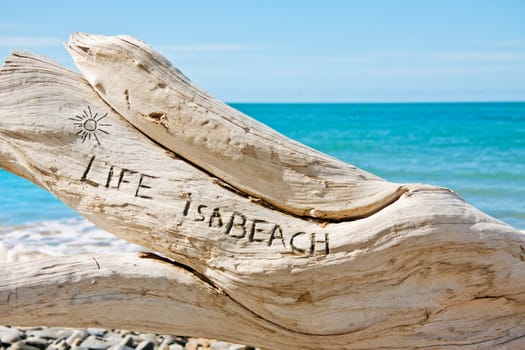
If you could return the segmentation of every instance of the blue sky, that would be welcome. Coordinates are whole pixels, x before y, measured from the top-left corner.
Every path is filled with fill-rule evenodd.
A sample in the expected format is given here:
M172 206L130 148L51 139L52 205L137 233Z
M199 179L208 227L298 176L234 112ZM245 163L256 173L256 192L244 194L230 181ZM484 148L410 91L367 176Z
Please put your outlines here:
M21 49L48 56L72 69L73 64L62 45L72 32L79 31L107 34L129 34L145 41L164 54L196 84L219 98L229 102L379 102L444 101L525 101L525 0L429 1L378 0L362 1L268 1L227 1L91 1L4 1L0 8L0 57L2 61L14 50Z

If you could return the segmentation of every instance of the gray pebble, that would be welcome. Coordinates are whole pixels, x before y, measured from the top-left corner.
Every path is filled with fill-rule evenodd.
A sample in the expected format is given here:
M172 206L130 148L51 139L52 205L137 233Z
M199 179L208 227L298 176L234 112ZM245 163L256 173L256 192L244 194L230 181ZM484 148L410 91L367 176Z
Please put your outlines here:
M66 339L66 343L71 346L75 345L79 347L81 341L82 341L88 337L88 332L84 330L79 329L72 332L72 334Z
M144 340L139 343L135 349L136 350L154 350L155 346L155 345L152 341Z
M159 350L169 350L169 346L174 343L175 343L175 338L169 335L165 335L167 336L163 336L163 339L159 347Z
M106 339L94 336L95 335L89 335L80 345L81 347L88 348L92 350L104 350L110 347L112 344L107 341Z
M183 346L188 342L188 338L186 337L179 336L175 336L175 342Z
M10 344L14 343L18 341L22 338L22 332L15 328L0 326L0 342L6 344Z
M105 336L108 332L108 330L99 328L87 328L86 330L89 334L90 335L98 336L100 337Z
M175 342L175 338L173 336L169 335L163 335L162 338L162 343L168 344L168 345L173 343Z
M133 344L132 348L133 347L135 348L137 344L138 344L144 340L138 335L132 334L130 335L128 335L132 338Z
M111 346L121 345L123 339L120 335L115 333L111 333L103 337L102 338Z
M210 350L246 350L249 348L243 345L230 343L222 341L216 341L211 344Z
M120 341L119 345L127 346L132 348L134 343L133 338L132 336L128 334Z
M228 344L230 345L226 347L226 349L231 350L243 350L247 349L246 346L237 344Z
M181 345L177 343L176 343L169 345L169 350L184 350L184 347Z
M123 345L114 345L110 347L109 346L108 350L135 350L131 347L130 347Z
M210 341L206 339L200 338L190 338L185 346L185 350L198 350L202 348L206 349L210 347Z
M75 339L70 343L72 344L67 344L66 342L66 344L70 346L68 347L81 347L81 345L84 340L85 339L79 338Z
M11 332L16 331L20 332L17 328L6 326L0 326L0 334L4 333L5 332Z
M59 338L52 342L51 345L48 346L46 350L68 350L70 349L70 345L68 344L64 338Z
M11 344L16 342L20 340L20 334L18 334L14 332L10 333L6 333L0 336L0 343L7 344Z
M7 350L40 350L39 348L29 345L28 345L21 341L20 341L13 343L9 348L8 346Z
M30 335L27 339L24 340L24 343L31 346L36 347L42 350L44 350L48 347L49 343L50 343L48 339L46 338L35 337L34 335Z
M157 335L149 333L144 333L146 334L139 334L135 337L138 341L135 342L139 343L142 341L149 341L155 344L155 345L159 345L160 343L161 342L157 339Z
M215 341L217 342L213 342L210 347L211 350L222 350L226 349L229 344L225 342L221 341Z
M66 330L58 328L45 328L41 329L38 329L27 331L26 334L29 337L39 338L44 339L57 339L65 336L67 337ZM67 333L71 333L71 331L67 332Z
M222 341L217 341L212 343L210 349L213 350L224 350L229 348L230 343L229 343Z

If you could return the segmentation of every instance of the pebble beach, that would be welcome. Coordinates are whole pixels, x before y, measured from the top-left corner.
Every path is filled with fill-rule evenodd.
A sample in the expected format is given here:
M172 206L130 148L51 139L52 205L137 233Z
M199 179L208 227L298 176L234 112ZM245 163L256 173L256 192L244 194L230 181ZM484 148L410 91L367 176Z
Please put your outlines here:
M54 327L48 328L41 327L33 328L25 328L5 326L0 326L0 350L197 350L201 349L220 350L254 350L254 347L235 344L214 340L181 336L141 333L125 330L113 330L92 328L82 329L58 328Z
M0 326L0 350L200 350L251 350L257 348L212 339L196 338L178 335L174 335L141 333L128 330L104 329L94 328L80 329L49 327L42 327L30 328L10 326ZM69 240L71 233L64 230L59 226L39 225L40 226L26 225L12 228L2 234L0 227L0 235L3 239L0 243L0 263L22 262L53 255L69 255L95 252L108 254L116 249L122 252L133 252L145 249L129 243L98 228L83 220L79 220L75 222L80 237L83 232L85 238L80 246L77 239Z

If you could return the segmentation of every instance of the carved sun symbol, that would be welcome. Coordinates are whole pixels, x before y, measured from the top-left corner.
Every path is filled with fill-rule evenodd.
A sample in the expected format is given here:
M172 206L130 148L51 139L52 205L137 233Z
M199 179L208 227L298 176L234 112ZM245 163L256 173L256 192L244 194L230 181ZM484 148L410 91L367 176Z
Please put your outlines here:
M93 114L89 105L85 111L84 109L82 115L77 115L73 118L67 118L73 120L75 125L80 129L76 134L81 138L83 144L87 139L90 140L93 136L99 146L101 144L99 138L97 135L98 131L107 135L109 133L100 127L111 126L111 124L101 123L102 120L107 117L108 113L101 116L97 113Z

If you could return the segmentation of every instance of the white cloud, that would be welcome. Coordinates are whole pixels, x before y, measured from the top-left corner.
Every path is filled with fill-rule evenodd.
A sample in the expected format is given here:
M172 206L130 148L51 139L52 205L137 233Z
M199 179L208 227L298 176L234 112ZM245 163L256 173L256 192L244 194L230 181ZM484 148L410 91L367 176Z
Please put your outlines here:
M460 52L437 52L428 54L428 57L435 59L439 61L450 62L463 62L467 63L472 62L497 63L520 62L525 62L525 53L506 51L482 52Z
M525 62L525 53L514 51L426 51L379 51L375 52L361 53L361 58L364 60L382 61L387 62L390 60L403 61L415 61L429 63L489 63Z
M479 45L483 45L485 47L512 48L521 48L525 47L525 40L521 39L501 39L497 40L481 40L473 41L472 43Z
M38 47L47 47L62 46L62 40L57 38L51 37L15 36L0 36L0 47L18 48L29 47L35 48Z
M230 44L195 44L193 45L162 45L154 46L158 49L164 52L175 53L194 53L217 52L236 52L245 50L245 47L240 45Z
M525 52L521 51L370 51L368 52L357 52L352 54L335 56L302 56L299 61L306 61L318 64L332 65L335 64L357 66L386 66L390 67L398 65L422 65L427 66L459 64L463 65L482 64L484 65L525 64Z

